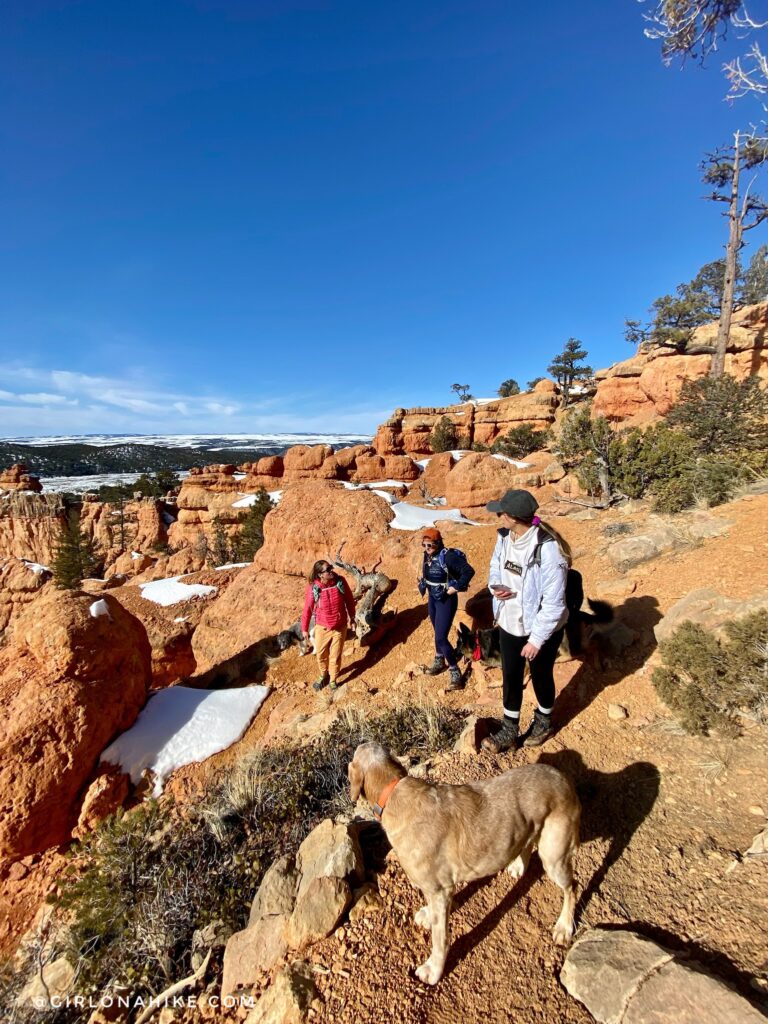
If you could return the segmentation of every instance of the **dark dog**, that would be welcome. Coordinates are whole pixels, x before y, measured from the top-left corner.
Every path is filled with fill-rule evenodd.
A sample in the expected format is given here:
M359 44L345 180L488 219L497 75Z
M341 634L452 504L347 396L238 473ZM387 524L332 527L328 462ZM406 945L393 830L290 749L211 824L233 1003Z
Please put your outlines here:
M287 650L296 643L299 647L302 656L311 653L313 646L312 641L305 640L301 629L301 621L297 621L289 627L278 634L276 640L278 648L281 653ZM314 616L310 622L309 632L311 637L314 629Z
M614 621L614 612L612 606L604 601L587 599L590 612L571 608L561 649L567 656L574 657L601 647L602 633L601 629ZM460 623L458 634L457 653L467 658L480 661L487 667L501 667L501 660L498 626L472 631L466 624Z

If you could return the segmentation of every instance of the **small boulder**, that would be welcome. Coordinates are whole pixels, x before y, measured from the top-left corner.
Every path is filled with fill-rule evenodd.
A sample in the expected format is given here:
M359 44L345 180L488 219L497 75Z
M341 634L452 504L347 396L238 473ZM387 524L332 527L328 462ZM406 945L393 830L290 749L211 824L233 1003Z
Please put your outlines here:
M301 874L298 892L298 900L302 898L314 881L319 878L330 877L341 879L351 876L354 882L361 882L364 877L364 865L362 853L357 836L351 833L344 823L335 824L331 819L326 819L309 834L299 848L296 860L297 866Z
M298 873L292 856L284 855L276 860L266 872L252 903L249 920L249 926L261 918L272 915L291 915L295 904L298 885Z
M628 710L623 705L616 703L608 703L607 715L610 720L615 721L620 721L628 718L629 714Z
M270 970L288 951L288 930L289 918L284 915L275 915L260 919L254 924L243 930L234 933L227 941L223 959L222 995L227 996L238 988L252 985L260 974Z
M303 1024L313 1001L319 996L313 980L310 965L301 961L297 961L282 970L267 991L258 1001L246 1018L246 1024Z
M352 900L352 891L348 882L343 878L331 876L315 877L299 896L288 924L287 934L289 943L292 948L300 948L324 938L332 933L337 926Z

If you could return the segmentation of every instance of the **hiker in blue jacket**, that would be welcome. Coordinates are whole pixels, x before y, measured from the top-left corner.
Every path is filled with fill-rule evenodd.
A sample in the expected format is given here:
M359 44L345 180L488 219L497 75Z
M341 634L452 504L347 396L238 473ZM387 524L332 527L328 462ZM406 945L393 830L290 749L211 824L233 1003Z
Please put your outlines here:
M509 490L499 500L488 503L485 509L496 514L501 526L490 562L489 585L493 599L494 618L499 627L503 682L503 723L500 732L483 740L483 747L498 753L517 744L525 665L529 665L537 705L531 725L524 738L524 746L539 746L552 734L551 717L555 701L554 665L568 615L565 595L569 554L566 543L535 514L538 507L535 497L527 490Z
M429 675L437 675L448 667L450 674L450 683L446 690L461 689L464 685L461 672L457 664L457 655L448 638L450 629L457 610L459 592L465 592L475 572L459 549L445 548L440 531L430 526L422 532L423 561L421 575L418 580L418 589L422 596L428 593L429 616L434 629L436 654L433 663L424 670Z

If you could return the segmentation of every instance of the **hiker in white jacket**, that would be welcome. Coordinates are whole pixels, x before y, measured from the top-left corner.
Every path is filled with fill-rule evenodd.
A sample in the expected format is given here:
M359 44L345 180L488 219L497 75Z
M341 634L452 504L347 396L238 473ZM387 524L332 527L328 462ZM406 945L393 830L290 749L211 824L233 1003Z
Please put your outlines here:
M489 585L493 598L494 617L499 627L503 680L503 722L501 730L483 741L483 746L497 753L516 745L520 733L519 724L525 665L529 664L534 692L538 703L531 725L524 738L524 746L539 746L553 733L551 717L555 701L553 668L568 616L565 599L568 559L556 534L541 523L536 513L538 502L530 492L523 490L509 490L499 500L486 504L487 511L495 512L501 523L489 568Z

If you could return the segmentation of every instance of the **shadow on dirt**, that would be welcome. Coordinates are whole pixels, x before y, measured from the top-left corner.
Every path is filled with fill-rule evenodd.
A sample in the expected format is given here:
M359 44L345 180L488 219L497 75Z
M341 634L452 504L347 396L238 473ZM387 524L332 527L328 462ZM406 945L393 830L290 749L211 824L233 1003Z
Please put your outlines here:
M347 683L363 674L374 666L395 647L405 643L410 636L427 617L427 605L419 605L393 615L392 619L382 618L382 625L386 625L391 622L390 628L374 646L364 648L365 652L364 656L341 670L340 681Z
M597 839L608 840L609 846L601 864L580 895L576 917L582 914L593 895L597 893L611 868L621 856L637 830L649 814L659 794L661 776L657 767L649 762L635 762L616 772L602 772L588 767L578 751L565 750L541 755L539 761L557 768L572 780L582 803L581 842L585 843Z
M658 601L652 595L629 599L614 609L615 620L638 633L636 640L619 653L613 654L603 641L604 636L610 638L610 633L601 634L600 627L596 628L592 638L587 638L582 664L557 698L556 723L558 729L563 728L596 699L605 687L614 685L641 669L657 646L653 630L662 617L658 609Z

